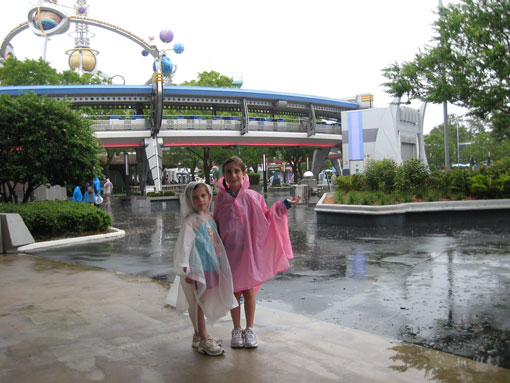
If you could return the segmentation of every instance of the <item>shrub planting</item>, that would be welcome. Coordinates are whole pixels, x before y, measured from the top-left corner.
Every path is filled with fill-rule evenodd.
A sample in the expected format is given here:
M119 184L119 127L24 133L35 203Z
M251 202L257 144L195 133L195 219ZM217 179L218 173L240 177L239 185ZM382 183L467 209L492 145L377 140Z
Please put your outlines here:
M29 231L35 239L44 239L58 237L65 237L85 233L96 233L105 231L112 225L112 219L105 211L89 204L64 201L40 201L21 204L8 204L0 205L0 212L11 213L18 213L22 218Z
M418 160L414 159L406 161L401 165L397 165L395 161L387 159L380 161L369 161L364 173L345 176L338 176L335 180L337 192L334 197L337 203L373 205L379 205L418 201L461 200L468 198L486 199L503 198L510 198L510 157L494 162L490 167L481 167L476 170L470 169L454 169L449 171L431 170Z

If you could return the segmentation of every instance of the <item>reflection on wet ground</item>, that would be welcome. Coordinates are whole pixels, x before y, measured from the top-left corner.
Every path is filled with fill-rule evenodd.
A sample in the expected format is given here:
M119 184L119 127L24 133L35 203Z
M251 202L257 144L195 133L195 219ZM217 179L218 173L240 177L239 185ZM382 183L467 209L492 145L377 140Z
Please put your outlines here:
M433 227L418 231L408 228L398 232L383 229L318 225L313 207L299 206L289 211L290 229L295 258L291 263L291 269L263 285L257 296L259 304L293 312L349 327L405 341L500 366L510 369L510 298L508 294L510 286L510 228L470 228ZM154 278L174 280L171 269L173 248L177 236L181 216L177 201L152 203L151 209L130 208L115 200L110 210L115 225L128 233L124 239L58 248L36 252L42 256L72 261ZM286 196L269 194L268 204Z

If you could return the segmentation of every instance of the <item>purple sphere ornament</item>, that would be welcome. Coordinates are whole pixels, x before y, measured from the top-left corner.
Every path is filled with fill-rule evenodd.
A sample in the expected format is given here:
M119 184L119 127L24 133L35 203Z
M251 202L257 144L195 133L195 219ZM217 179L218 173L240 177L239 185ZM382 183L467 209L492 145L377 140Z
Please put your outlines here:
M170 43L173 39L174 35L172 31L168 29L165 29L161 31L159 37L160 35L160 40L165 43Z
M86 8L82 6L81 5L78 9L78 13L80 14L84 14L86 12Z

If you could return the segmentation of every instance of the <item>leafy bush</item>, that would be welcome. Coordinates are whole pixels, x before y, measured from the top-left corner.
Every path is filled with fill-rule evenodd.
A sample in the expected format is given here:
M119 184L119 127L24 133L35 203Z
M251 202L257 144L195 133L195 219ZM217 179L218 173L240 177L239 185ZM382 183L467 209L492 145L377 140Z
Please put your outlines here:
M350 191L352 192L347 193L346 197L348 205L349 204L354 205L358 205L362 204L363 196L363 194L359 192L355 191Z
M447 172L450 179L450 193L460 193L466 195L470 194L470 184L469 177L473 176L476 173L470 169L454 169L454 170Z
M417 190L424 186L428 181L430 173L428 168L424 163L417 159L412 159L405 161L402 165L398 167L395 177L395 187L398 191L405 192L409 192L413 193Z
M340 204L345 204L346 202L346 200L344 192L340 191L336 191L334 194L334 199L335 203Z
M504 158L504 159L493 162L491 166L487 167L484 167L480 169L480 173L487 175L495 179L497 178L501 175L510 175L510 158Z
M250 173L248 174L250 185L259 185L260 183L260 178L261 178L259 173Z
M478 198L496 198L503 194L504 179L502 177L495 179L489 176L481 174L477 174L469 178L470 183L470 191L472 195Z
M102 232L108 229L112 223L111 217L103 210L89 204L64 201L39 201L22 204L10 204L0 205L0 211L7 213L18 213L22 218L29 231L35 239L42 239L54 237L65 237L85 232L90 233Z
M434 170L436 171L431 172L428 182L428 189L433 190L439 191L438 192L443 195L447 195L451 189L451 185L452 181L450 174L447 172L439 170Z
M352 174L354 175L342 176L335 177L336 189L337 190L345 192L354 191L365 191L365 178L363 174Z
M429 170L419 160L408 160L398 167L393 160L371 161L367 164L365 173L346 176L340 176L336 178L336 192L334 198L337 203L349 204L380 205L408 202L419 200L431 201L446 200L463 200L469 197L475 197L481 199L510 198L510 157L494 162L490 167L482 167L477 170L467 169L454 169L450 171Z
M395 177L397 173L397 165L395 161L391 159L385 159L381 161L369 161L364 173L366 181L367 190L372 191L379 190L388 193L395 191L394 187Z

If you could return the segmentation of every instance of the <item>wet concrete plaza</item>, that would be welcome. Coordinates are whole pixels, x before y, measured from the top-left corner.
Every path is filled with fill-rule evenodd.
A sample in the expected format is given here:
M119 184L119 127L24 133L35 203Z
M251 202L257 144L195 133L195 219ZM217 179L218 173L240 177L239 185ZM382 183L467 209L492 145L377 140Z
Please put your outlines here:
M463 227L431 227L417 231L412 228L396 231L386 229L333 226L317 224L313 206L300 205L289 210L290 229L295 258L291 263L291 269L263 285L257 296L258 305L299 314L367 332L413 343L510 369L510 227L477 227L476 222L469 222ZM172 281L172 255L181 217L177 201L152 202L150 208L134 208L116 198L108 210L116 227L126 231L125 238L28 252L53 259L60 259L153 278ZM268 197L268 204L286 195L270 193Z

